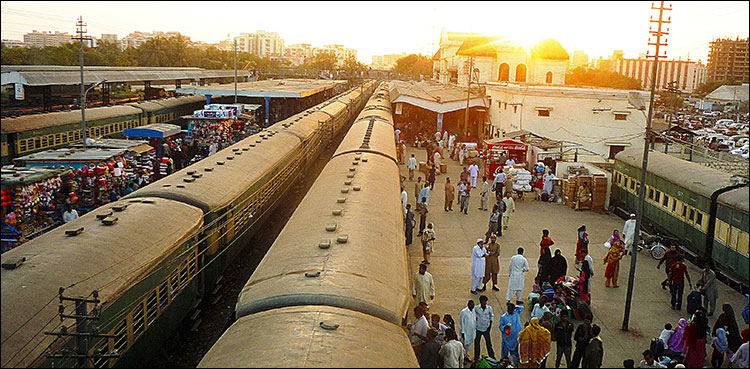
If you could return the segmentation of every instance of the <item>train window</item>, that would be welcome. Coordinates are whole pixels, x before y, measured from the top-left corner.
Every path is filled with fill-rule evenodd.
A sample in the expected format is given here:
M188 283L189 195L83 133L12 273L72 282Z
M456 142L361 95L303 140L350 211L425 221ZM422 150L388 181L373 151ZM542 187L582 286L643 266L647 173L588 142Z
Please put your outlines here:
M24 152L28 150L27 145L27 140L20 140L19 145L19 152Z
M168 288L168 283L169 282L165 281L159 285L158 290L159 305L160 309L162 308L169 303Z
M184 288L187 284L188 280L188 267L186 262L181 263L180 272L180 289Z
M103 339L97 344L92 348L91 353L96 354L100 352L105 352L109 351L108 348L108 339ZM95 357L93 360L93 368L104 368L108 367L109 359L105 357Z
M157 290L152 290L147 299L146 309L147 313L147 323L150 325L156 318L158 314L157 301Z
M143 332L145 327L144 323L144 309L142 301L139 301L133 311L133 336L136 340Z
M75 132L74 130L74 138L75 136L74 140L77 141L81 139L81 132L80 130L76 130Z
M694 220L695 216L695 210L691 208L690 210L689 208L689 220L692 221Z
M635 182L632 178L630 181L630 186L628 187L632 190L636 189L635 188Z
M127 344L127 323L124 318L118 325L114 332L116 336L114 344L114 349L119 352L123 352L126 348Z
M696 217L696 224L700 226L701 224L702 226L703 213L699 211L698 210Z
M178 291L179 289L178 279L179 281L179 275L177 270L176 270L170 275L169 282L169 289L170 297L172 300Z
M720 219L716 219L715 239L724 244L728 244L729 234L729 225Z
M652 188L648 188L648 198L651 200L655 199L654 198L654 190Z
M48 144L47 136L43 136L42 138L41 136L41 147L45 147L49 145Z
M62 142L62 134L60 133L56 134L55 135L55 145L60 145Z
M655 190L654 197L654 201L658 204L660 201L661 196L661 192L659 190Z
M63 143L67 143L68 141L68 133L62 133L61 136L61 142Z
M193 252L188 261L188 270L190 274L191 277L194 277L197 273L197 264L196 260L197 258L197 254Z
M682 204L682 212L681 214L683 218L685 218L687 214L687 212L688 206L684 204Z
M739 234L739 238L738 242L737 251L741 254L748 256L748 249L750 246L750 238L748 232L740 231Z
M735 249L738 249L739 247L738 243L739 241L740 230L739 229L734 227L730 227L729 246Z
M666 194L664 194L663 201L662 203L663 207L668 207L669 203L669 196Z

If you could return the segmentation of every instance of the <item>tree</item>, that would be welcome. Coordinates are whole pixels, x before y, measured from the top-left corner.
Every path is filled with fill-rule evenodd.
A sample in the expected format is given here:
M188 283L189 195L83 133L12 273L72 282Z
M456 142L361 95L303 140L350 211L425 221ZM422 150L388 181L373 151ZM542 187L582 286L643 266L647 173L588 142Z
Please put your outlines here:
M342 70L346 71L348 74L352 75L356 74L357 75L363 71L367 70L367 66L364 64L357 61L356 57L352 56L346 59L343 63Z
M640 90L642 87L638 80L613 72L602 71L598 69L587 69L582 67L578 67L566 74L565 85L580 86L605 87L612 88L634 90Z
M321 52L315 55L311 64L312 68L320 70L326 70L331 71L335 69L338 61L335 53L331 52Z
M428 57L418 54L412 54L397 60L396 65L394 68L394 72L410 78L417 79L421 77L427 77L432 76L433 67L432 60Z

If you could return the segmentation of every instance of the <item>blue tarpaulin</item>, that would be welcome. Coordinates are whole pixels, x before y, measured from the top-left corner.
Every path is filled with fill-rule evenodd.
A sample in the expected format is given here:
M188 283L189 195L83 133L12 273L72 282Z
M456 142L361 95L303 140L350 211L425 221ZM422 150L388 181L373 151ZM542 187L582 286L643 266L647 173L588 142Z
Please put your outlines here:
M162 123L156 123L126 130L123 132L123 136L128 137L151 138L165 138L180 133L181 129L178 125Z

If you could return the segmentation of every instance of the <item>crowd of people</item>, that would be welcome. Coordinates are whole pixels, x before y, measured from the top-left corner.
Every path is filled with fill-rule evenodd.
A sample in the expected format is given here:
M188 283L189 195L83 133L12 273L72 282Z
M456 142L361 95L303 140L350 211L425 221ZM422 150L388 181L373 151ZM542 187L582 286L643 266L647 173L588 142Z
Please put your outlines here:
M417 162L413 153L406 162L410 181L414 181L414 209L410 203L403 176L401 197L405 214L407 247L412 244L419 214L417 234L421 242L422 260L418 271L412 279L412 294L415 300L414 317L406 328L421 367L546 367L553 340L558 348L554 366L559 368L564 356L566 368L589 367L602 367L604 343L600 335L601 327L595 323L590 307L595 263L589 252L589 238L585 224L578 227L573 267L570 271L568 259L559 248L552 252L551 248L555 243L546 229L542 231L536 268L530 266L523 247L519 247L507 266L508 274L505 311L497 321L488 297L483 294L491 284L492 291L500 291L498 284L500 246L498 240L509 227L509 221L516 208L512 195L504 190L503 177L492 181L480 177L475 164L463 167L456 187L449 177L445 181L444 213L453 211L453 202L457 200L460 212L468 215L470 197L473 191L480 197L479 211L489 211L487 232L476 240L471 252L470 292L478 297L478 305L473 298L459 314L458 327L450 314L441 315L430 311L436 295L435 279L428 271L431 254L435 252L435 244L441 235L434 223L429 221L430 195L434 188L434 168L440 166L439 142L427 155L430 174L424 182L416 173ZM746 357L747 345L743 351L736 340L735 346L722 345L722 337L728 336L738 340L737 328L715 326L712 343L707 343L704 327L707 323L705 311L715 309L717 296L716 277L709 263L705 263L705 268L696 286L705 297L705 307L699 307L688 322L678 324L684 329L690 324L694 327L680 344L683 354L665 363L661 352L644 351L642 361L626 360L624 366L637 364L641 367L675 367L682 365L689 367L702 367L701 347L713 345L724 358L735 354L739 363ZM605 288L618 288L619 264L623 257L634 251L635 214L631 214L621 230L614 230L604 246L608 249L602 261ZM681 310L685 278L692 285L678 246L673 245L656 268L665 263L668 278L661 286L669 288L673 310ZM500 330L501 350L497 361L490 333L494 324ZM530 294L525 285L525 273L536 272ZM488 357L480 357L480 345L484 337ZM450 136L436 134L435 139L440 142L445 136L450 150ZM520 318L523 310L530 311L528 318ZM496 194L490 205L490 193ZM582 323L575 325L573 319Z

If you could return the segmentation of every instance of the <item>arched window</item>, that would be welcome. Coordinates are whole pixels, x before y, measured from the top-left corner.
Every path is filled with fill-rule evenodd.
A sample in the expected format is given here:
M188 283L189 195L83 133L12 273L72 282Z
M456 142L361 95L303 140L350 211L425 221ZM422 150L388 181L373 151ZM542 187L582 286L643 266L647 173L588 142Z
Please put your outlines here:
M552 79L553 75L551 71L548 71L546 74L546 78L545 82L549 84L551 84L552 83Z
M510 69L508 64L506 63L502 63L499 68L498 81L502 82L506 82L509 81L509 77Z
M523 64L519 64L516 69L515 83L516 82L526 82L526 75L527 67Z

